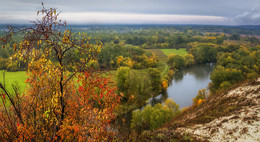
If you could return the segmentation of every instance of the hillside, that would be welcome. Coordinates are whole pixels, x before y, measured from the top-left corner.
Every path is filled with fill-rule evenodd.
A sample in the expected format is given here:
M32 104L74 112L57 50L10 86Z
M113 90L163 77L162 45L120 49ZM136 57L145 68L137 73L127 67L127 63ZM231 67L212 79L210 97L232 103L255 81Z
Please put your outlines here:
M255 81L251 82L237 85L228 91L218 94L210 96L206 102L195 108L190 108L188 109L170 123L166 124L164 127L154 131L144 131L141 135L143 141L211 141L248 141L252 142L256 141L260 141L260 77Z

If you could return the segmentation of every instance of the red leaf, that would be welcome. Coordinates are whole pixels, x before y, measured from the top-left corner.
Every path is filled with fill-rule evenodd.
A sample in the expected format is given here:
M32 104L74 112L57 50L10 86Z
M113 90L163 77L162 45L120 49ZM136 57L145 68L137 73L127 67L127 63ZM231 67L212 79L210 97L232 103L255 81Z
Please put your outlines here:
M3 92L2 96L3 94L3 98L5 101L5 94Z

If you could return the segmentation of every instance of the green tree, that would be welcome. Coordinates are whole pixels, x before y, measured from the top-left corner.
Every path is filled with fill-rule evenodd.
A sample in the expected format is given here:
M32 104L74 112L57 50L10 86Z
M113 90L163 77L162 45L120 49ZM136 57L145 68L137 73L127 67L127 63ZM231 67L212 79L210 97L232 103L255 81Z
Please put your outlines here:
M155 129L159 127L163 124L170 121L170 120L180 112L179 107L173 100L170 100L166 99L164 107L161 103L157 104L153 107L150 105L145 106L142 111L140 110L133 111L133 116L131 122L131 129L133 129L139 133L143 130L151 130Z
M192 54L188 54L184 56L185 67L186 66L187 67L191 66L195 64L194 56Z
M161 90L162 89L161 86L162 88L161 83L161 73L158 69L154 68L150 68L149 71L149 76L151 81L151 85L153 94L154 95L158 94Z
M127 91L130 85L130 81L129 83L130 77L130 68L128 67L120 67L119 69L118 67L117 74L117 86L119 91L125 93L123 94L127 94Z
M242 57L241 60L241 64L251 68L255 65L255 61L253 57L251 56L244 56L246 57Z
M183 68L185 64L184 58L182 56L178 55L170 54L168 58L168 63L172 68L179 69Z
M178 113L179 111L179 105L174 102L173 99L169 99L165 100L165 106L170 109L174 112Z
M214 47L217 45L213 44L210 44L205 43L197 45L196 46L189 50L189 54L190 53L194 56L196 63L205 63L216 62L217 58L217 49Z
M217 66L213 72L212 73L210 77L211 81L212 79L213 87L214 89L218 89L219 88L221 83L225 81L229 81L232 85L233 84L243 79L242 72L240 70L234 69L228 69L227 67L227 69L221 66Z

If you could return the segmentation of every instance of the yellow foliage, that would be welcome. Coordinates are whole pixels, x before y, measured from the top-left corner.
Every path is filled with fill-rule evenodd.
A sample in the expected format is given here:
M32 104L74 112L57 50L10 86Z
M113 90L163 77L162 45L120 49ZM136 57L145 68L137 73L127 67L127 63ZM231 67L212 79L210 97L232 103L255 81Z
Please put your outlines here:
M128 58L127 62L127 66L130 66L128 67L133 68L133 60L132 62L131 58Z
M117 65L120 65L121 63L122 60L123 62L124 57L122 56L118 56L117 59Z
M211 37L213 36L209 37L208 36L208 40L216 40L216 37Z

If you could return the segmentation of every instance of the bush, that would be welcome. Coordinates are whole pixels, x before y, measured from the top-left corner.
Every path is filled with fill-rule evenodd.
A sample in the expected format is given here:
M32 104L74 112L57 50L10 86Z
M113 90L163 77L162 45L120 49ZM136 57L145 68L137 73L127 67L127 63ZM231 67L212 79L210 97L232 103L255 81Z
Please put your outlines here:
M133 117L131 121L131 128L133 129L139 133L141 133L142 130L151 130L155 129L159 127L163 124L170 121L172 118L180 112L179 109L179 105L178 105L170 99L166 99L164 107L162 104L157 104L153 107L150 105L145 106L143 110L142 111L140 110L133 111Z
M0 58L0 70L5 69L7 69L7 65L8 59L6 59Z
M224 81L220 84L220 88L224 89L228 89L231 85L232 84L228 81Z
M7 67L7 71L11 71L12 72L20 70L19 69L17 63L18 62L12 62L12 61L8 63Z
M173 68L180 69L184 67L185 63L184 58L182 56L178 55L171 54L170 56L169 54L168 60L168 64Z
M163 79L165 80L162 81L162 86L163 90L166 90L168 86L168 80Z
M249 79L253 79L257 78L258 74L256 72L252 72L252 73L247 74L247 78Z
M173 77L175 73L173 70L169 70L168 72L168 76Z
M179 105L174 102L173 99L168 99L166 100L165 101L165 106L170 109L174 112L178 113L180 110L179 109Z
M199 90L196 97L194 98L193 99L193 105L195 106L199 105L203 102L205 101L207 94L208 96L208 91L207 93L206 89L202 89L200 90Z

